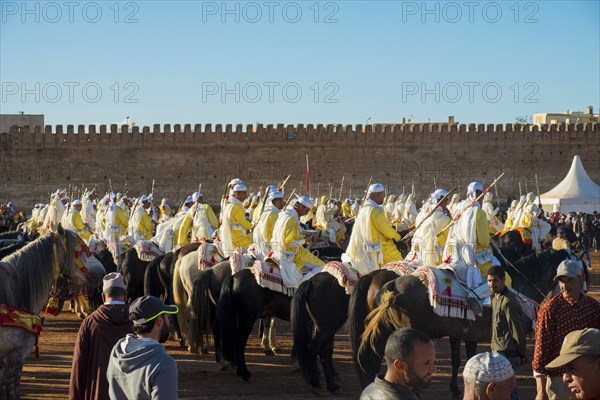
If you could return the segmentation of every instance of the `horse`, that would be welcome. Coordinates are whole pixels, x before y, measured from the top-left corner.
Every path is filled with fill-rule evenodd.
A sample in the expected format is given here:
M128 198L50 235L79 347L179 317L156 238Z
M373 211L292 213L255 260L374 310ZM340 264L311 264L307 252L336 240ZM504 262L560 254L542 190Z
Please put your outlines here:
M215 358L217 363L221 365L223 370L227 368L222 359L221 343L218 331L214 329L217 304L221 293L223 282L231 276L232 271L230 261L228 260L217 264L211 268L200 272L194 283L190 299L189 330L189 338L192 348L199 349L204 349L208 335L213 334L215 349ZM259 330L259 335L265 355L271 356L279 353L280 349L275 337L276 325L276 318L261 319L261 326Z
M317 361L317 355L321 361L328 391L335 393L339 390L339 386L335 381L337 374L333 366L333 347L335 335L346 321L350 297L340 285L337 279L328 273L319 273L300 285L292 300L292 326L295 348L299 366L305 381L311 385L313 393L320 394L321 385ZM386 283L398 277L395 272L382 269L374 271L360 279L367 290L376 293ZM404 250L408 251L407 243L400 241L395 243L399 251Z
M452 376L450 386L453 397L457 398L460 394L457 381L458 371L460 364L460 340L467 342L467 354L470 358L476 353L477 341L490 341L491 327L491 308L485 307L482 314L473 321L449 317L441 317L434 313L428 299L428 290L415 275L405 275L385 284L376 296L377 306L368 316L364 314L366 307L358 308L350 307L349 316L351 330L367 317L363 334L359 336L357 332L351 334L353 355L356 361L358 377L362 386L368 385L379 370L386 340L394 330L404 325L419 329L433 338L450 337L452 364ZM566 251L548 251L532 254L508 265L504 264L507 273L511 276L514 288L535 301L541 302L547 292L552 289L557 267L567 256ZM355 290L351 297L359 296L363 292ZM359 303L359 299L352 299L351 304L355 305Z
M144 295L143 288L145 271L149 263L150 262L141 260L138 256L137 250L135 248L131 248L119 255L119 259L117 271L122 274L126 283L126 299L127 303L131 303L136 299Z
M335 381L338 375L333 366L333 347L335 335L347 320L347 315L352 297L346 294L345 289L340 286L337 279L328 273L319 273L299 286L292 300L292 313L291 318L294 342L299 367L306 382L311 385L313 393L319 395L321 391L320 375L317 363L317 356L320 358L328 391L335 393L339 390L339 386ZM384 269L379 269L361 277L354 289L376 294L384 284L398 277L397 273ZM358 326L349 333L358 332L362 333L362 327ZM364 321L358 321L357 325L364 325ZM365 296L354 296L354 299L365 297ZM376 304L371 304L370 308L374 308ZM369 313L365 310L364 315Z
M29 243L27 242L17 242L1 247L0 248L0 260L9 255L24 247Z
M229 361L237 370L237 374L245 381L250 381L251 374L247 368L245 360L245 349L248 338L251 333L254 323L259 318L274 317L289 321L291 312L291 300L290 296L259 286L251 270L246 268L225 280L222 286L217 306L215 323L213 331L216 345L221 349L224 360ZM336 247L318 249L320 258L325 261L339 260L341 249ZM328 252L332 252L332 257L327 256Z
M37 337L41 332L42 319L38 316L46 304L52 286L60 274L64 274L80 285L85 285L88 279L84 271L95 268L90 258L84 257L83 242L74 232L68 231L59 226L57 233L48 233L16 252L0 261L0 306L3 310L3 316L0 322L0 398L19 398L19 386L24 360L37 342Z

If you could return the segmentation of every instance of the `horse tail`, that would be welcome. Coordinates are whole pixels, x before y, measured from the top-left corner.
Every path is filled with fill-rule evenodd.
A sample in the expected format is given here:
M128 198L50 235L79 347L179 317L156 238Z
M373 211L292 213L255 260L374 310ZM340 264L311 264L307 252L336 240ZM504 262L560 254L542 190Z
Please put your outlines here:
M158 257L152 260L146 269L144 276L144 295L148 296L151 295L157 297L165 296L164 290L158 276L158 272L162 258L163 257Z
M236 364L235 356L236 352L237 326L237 312L235 308L235 300L233 294L233 286L234 274L224 280L217 306L215 325L215 340L220 340L218 346L221 352L222 357L225 361L229 361L235 368Z
M204 348L204 344L208 342L208 336L211 332L213 315L209 302L215 301L210 292L210 284L213 277L213 273L212 268L201 272L194 282L190 298L190 341L196 342L201 350Z
M314 386L319 386L319 376L316 377L316 385L314 381L314 374L318 372L318 368L316 355L309 345L312 339L312 334L314 323L311 317L309 309L308 298L313 284L308 280L300 285L295 294L292 300L291 307L291 317L294 345L299 366L303 376L306 382Z
M369 313L368 298L369 289L373 279L373 275L369 274L360 278L353 291L350 297L348 312L348 328L352 354L355 367L360 383L363 388L372 382L371 376L367 376L365 372L359 364L358 359L358 353L361 337L364 331L365 321Z
M385 344L389 336L393 331L402 327L410 326L410 320L406 312L394 303L398 294L395 290L389 288L393 283L382 288L383 292L380 297L379 306L369 313L365 321L365 329L361 336L360 344L357 353L357 363L359 371L359 378L364 386L371 382L374 376L379 370Z
M175 264L172 281L173 304L177 305L180 310L185 310L187 305L187 295L183 286L182 280L179 275L179 270L180 260L178 259ZM185 343L188 342L188 330L187 317L184 312L180 312L176 314L181 335L181 343L185 348Z

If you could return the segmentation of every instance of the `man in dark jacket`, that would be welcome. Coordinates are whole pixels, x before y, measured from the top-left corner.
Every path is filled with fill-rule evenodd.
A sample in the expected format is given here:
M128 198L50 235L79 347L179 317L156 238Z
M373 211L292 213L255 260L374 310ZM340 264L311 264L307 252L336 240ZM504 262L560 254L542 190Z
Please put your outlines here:
M129 318L129 307L125 302L125 284L123 276L119 273L110 273L103 278L103 304L83 321L78 333L75 345L70 379L69 400L102 400L108 398L108 383L106 375L110 354L115 344L132 331L132 324Z
M519 302L515 294L510 291L506 285L504 268L500 266L492 266L488 271L487 280L489 289L493 293L492 304L492 335L491 346L492 352L502 354L510 362L513 370L527 362L526 351L526 335L523 323L523 313ZM520 399L515 385L510 396L512 400Z
M430 384L433 375L437 370L434 363L435 359L435 350L434 345L426 334L411 328L402 328L392 333L385 346L385 356L387 367L386 375L381 374L377 375L374 382L365 388L361 395L359 400L419 400L418 391L425 388Z

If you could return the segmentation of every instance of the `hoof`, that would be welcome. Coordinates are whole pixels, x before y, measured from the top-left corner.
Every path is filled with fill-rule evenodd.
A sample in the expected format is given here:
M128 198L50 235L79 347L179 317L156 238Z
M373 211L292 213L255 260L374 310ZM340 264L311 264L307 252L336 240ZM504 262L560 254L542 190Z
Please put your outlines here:
M220 371L225 372L226 372L230 371L230 367L231 367L230 363L223 363L225 364L221 364L220 369Z
M279 347L272 347L271 350L276 354L281 354L283 353L281 348Z
M269 349L264 349L264 354L268 356L275 356L275 352L274 354L273 350Z
M340 386L336 384L336 385L330 388L328 388L328 391L333 394L340 394L342 393L341 388Z
M203 348L201 351L201 355L208 355L209 353L209 352L208 348Z
M311 390L314 396L319 397L323 397L325 394L321 388L319 387L312 387Z

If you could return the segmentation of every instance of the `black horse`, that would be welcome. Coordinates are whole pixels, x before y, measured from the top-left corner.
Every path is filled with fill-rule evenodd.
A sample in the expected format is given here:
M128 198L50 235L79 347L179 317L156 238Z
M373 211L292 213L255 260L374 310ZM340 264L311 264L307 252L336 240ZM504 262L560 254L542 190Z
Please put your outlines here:
M126 284L126 299L127 303L131 303L136 299L144 295L144 280L145 272L149 262L139 259L137 251L135 248L131 248L119 255L118 270L124 277Z
M360 383L364 387L370 383L379 371L384 347L388 337L400 324L405 323L426 333L433 338L440 338L448 335L451 339L452 377L450 386L454 398L460 395L457 381L458 369L460 363L460 340L467 342L467 355L471 358L476 352L476 342L490 340L491 324L491 308L485 308L482 316L473 321L447 317L441 317L434 313L429 303L427 289L416 276L407 275L386 284L377 295L376 300L379 306L370 314L371 318L366 325L360 344L358 340L360 336L355 333L351 334L353 351L357 361L357 370ZM511 264L515 267L504 265L512 279L514 288L534 300L540 302L546 293L552 289L557 267L568 255L565 251L549 251L530 255ZM354 329L359 321L365 321L364 309L354 309L349 309L350 329ZM351 296L359 294L356 289ZM352 300L350 304L357 304Z
M222 353L223 358L237 368L237 375L241 377L246 381L250 380L251 374L247 368L245 360L245 348L255 322L259 318L275 317L288 321L290 320L290 313L291 297L262 287L258 285L250 269L244 269L224 281L217 306L215 322L213 332L215 339L215 343L220 342L219 348ZM318 248L318 257L325 262L339 260L342 250L336 247Z

